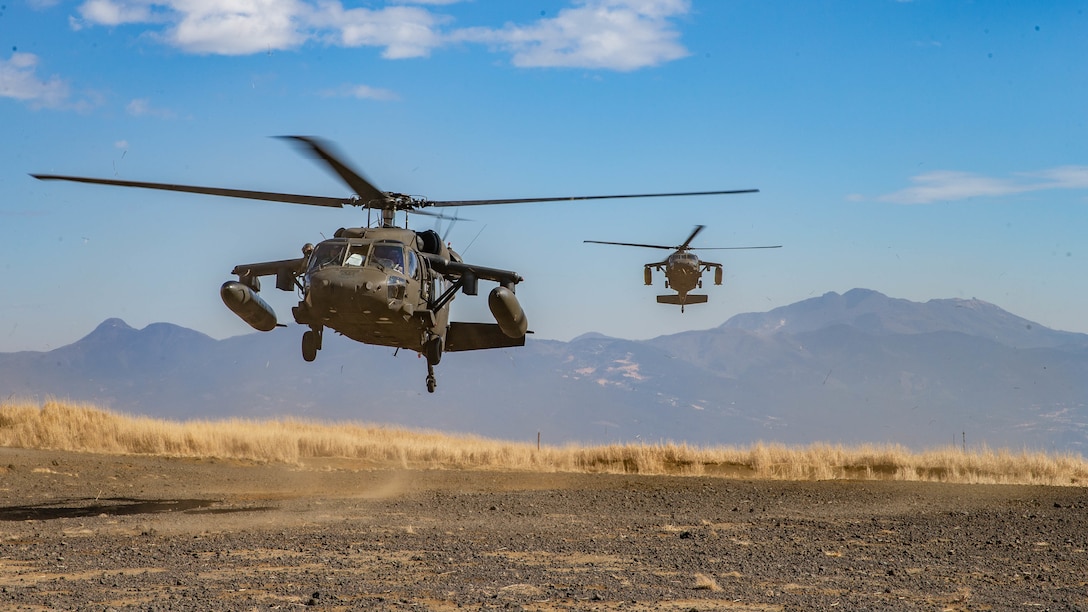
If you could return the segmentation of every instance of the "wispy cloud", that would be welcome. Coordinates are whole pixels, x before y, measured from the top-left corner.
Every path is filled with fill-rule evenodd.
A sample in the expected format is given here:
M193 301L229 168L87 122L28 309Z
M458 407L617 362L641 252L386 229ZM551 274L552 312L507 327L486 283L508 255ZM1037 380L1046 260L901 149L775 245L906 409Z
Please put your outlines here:
M85 0L72 20L72 28L127 25L149 28L148 36L191 54L241 55L298 48L310 41L345 47L377 47L385 59L428 58L436 49L453 44L482 44L495 51L511 54L511 64L521 67L562 67L625 71L654 66L686 56L674 18L690 12L690 0L574 0L574 6L560 10L555 16L523 24L510 23L498 29L479 27L454 27L452 17L436 11L453 0L422 0L394 3L381 8L347 8L337 0Z
M1088 189L1088 166L1080 166L1068 165L1032 173L1024 173L1023 176L1040 181L1038 185L1040 189Z
M392 101L399 100L399 96L394 92L387 89L377 88L366 85L345 85L338 88L321 91L319 94L325 97L345 97L374 100L379 101Z
M152 117L164 119L171 119L176 118L177 114L168 109L160 108L153 106L148 98L133 99L126 107L126 112L130 115L136 117Z
M52 76L47 79L40 78L37 74L39 59L37 55L15 51L7 61L0 59L0 97L17 99L29 103L32 107L60 108L69 104L70 92L68 84L57 76Z
M1007 178L1000 178L959 171L935 171L911 177L912 187L878 197L878 201L900 204L924 204L984 197L998 197L1022 193L1058 189L1088 189L1088 166L1074 166L1070 165L1034 172L1017 173Z
M113 26L131 23L147 22L152 20L152 9L151 5L139 2L115 2L111 0L87 0L77 9L81 16L89 22L99 25Z

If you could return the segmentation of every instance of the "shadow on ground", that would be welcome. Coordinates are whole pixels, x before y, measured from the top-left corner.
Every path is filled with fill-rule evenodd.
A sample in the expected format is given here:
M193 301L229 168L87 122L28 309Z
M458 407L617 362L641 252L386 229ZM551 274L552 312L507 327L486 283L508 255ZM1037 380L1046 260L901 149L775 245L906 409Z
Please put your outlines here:
M190 514L223 514L243 512L257 512L274 509L270 507L224 508L211 508L220 500L198 499L166 500L149 500L129 498L81 498L41 504L4 507L0 507L0 521L49 520L68 518L94 517L105 515L115 516L183 512Z

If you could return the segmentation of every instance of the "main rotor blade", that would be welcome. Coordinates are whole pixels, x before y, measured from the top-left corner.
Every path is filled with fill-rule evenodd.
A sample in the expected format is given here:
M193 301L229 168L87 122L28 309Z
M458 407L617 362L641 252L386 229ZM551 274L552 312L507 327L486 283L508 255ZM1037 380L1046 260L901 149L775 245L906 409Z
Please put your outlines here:
M313 137L299 136L282 136L281 138L294 141L300 144L302 149L324 162L349 186L360 199L363 205L368 205L372 203L383 203L388 199L387 195L372 184L357 171L353 169L330 151L331 145L324 143ZM381 206L371 206L377 209Z
M501 204L591 200L669 197L720 195L759 193L758 189L665 193L577 196L507 199L473 200L438 201L426 201L421 204L424 206L432 206L441 207Z
M782 248L782 245L774 245L772 246L752 246L730 247L694 247L688 250L731 250L754 249L767 249Z
M58 180L92 184L108 185L190 193L289 203L340 208L353 203L350 199L338 198L233 189L132 181L43 174L30 174L35 178L41 180Z
M590 240L584 240L584 243L590 243L625 246L639 247L672 250L676 248L672 246L655 245L636 243L613 242Z
M428 211L424 210L412 209L407 211L408 213L413 214L427 216L443 220L458 221L471 221L473 220L457 216L453 216L437 212Z
M687 239L680 245L676 249L681 250L687 249L691 241L695 238L697 234L701 232L705 227L704 225L697 225Z

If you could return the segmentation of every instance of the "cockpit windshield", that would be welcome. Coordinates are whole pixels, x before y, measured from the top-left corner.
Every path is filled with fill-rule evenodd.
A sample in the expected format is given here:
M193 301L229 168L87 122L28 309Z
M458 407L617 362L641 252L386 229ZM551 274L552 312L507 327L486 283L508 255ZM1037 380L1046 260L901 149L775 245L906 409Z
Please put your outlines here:
M377 267L387 272L393 271L403 273L408 269L408 274L413 275L418 267L418 263L414 256L407 258L410 265L406 268L405 248L400 243L354 244L337 241L324 241L315 247L309 258L308 272L312 273L328 266L361 267L365 265Z
M374 245L371 255L370 262L382 268L403 273L405 269L404 262L404 254L403 247L399 245L378 243Z
M347 244L340 242L322 242L316 246L310 256L309 261L308 271L312 272L330 265L340 265L343 261Z
M370 244L364 244L362 245L354 245L350 246L348 255L345 261L345 266L362 266L366 259L367 254L370 248Z

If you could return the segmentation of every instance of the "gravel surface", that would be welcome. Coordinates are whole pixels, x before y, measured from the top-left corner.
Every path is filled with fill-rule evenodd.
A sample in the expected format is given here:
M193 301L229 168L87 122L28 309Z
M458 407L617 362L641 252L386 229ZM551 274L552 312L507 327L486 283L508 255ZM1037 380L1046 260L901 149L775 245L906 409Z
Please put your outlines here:
M0 448L0 610L262 610L316 608L332 610L830 610L1088 610L1088 488L859 481L789 482L721 478L397 469L348 460L317 460L294 466Z

